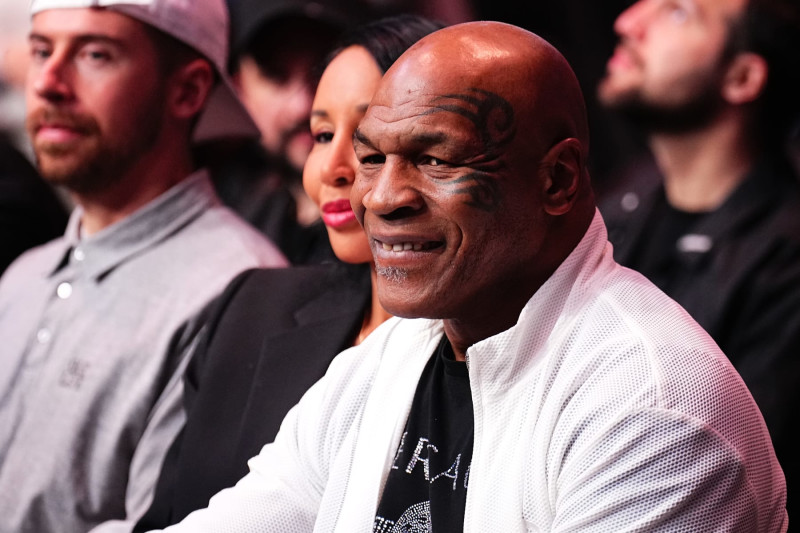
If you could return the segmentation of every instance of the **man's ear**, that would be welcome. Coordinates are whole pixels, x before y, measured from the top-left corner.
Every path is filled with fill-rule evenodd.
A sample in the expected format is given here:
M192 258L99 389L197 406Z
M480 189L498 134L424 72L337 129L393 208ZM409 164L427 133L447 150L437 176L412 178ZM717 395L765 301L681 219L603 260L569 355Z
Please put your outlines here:
M170 88L168 94L168 104L173 115L178 118L189 119L198 114L204 106L215 83L215 72L207 60L198 58L178 68L170 78Z
M766 60L760 55L750 52L744 52L736 55L728 67L723 81L722 94L726 101L735 105L740 105L755 101L762 93L767 82L768 74L768 66Z
M540 165L540 176L544 185L543 201L545 212L555 216L562 215L570 211L576 200L581 184L584 169L582 144L575 138L567 138L554 145L545 155Z

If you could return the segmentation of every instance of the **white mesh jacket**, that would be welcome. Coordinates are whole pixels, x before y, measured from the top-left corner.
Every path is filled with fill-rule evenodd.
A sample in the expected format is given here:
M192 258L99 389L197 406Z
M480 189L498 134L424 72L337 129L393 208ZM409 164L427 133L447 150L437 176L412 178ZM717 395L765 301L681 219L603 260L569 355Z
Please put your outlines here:
M614 263L601 217L597 215L581 243L527 304L513 328L471 346L467 354L474 409L475 434L464 527L465 532L669 531L674 532L784 532L787 528L785 483L760 414L744 384L710 337L677 305L643 277ZM365 343L338 356L326 376L312 388L286 418L277 439L250 461L251 472L234 487L215 495L207 509L197 511L167 532L370 532L385 478L394 458L421 370L443 333L440 321L392 319L377 329Z

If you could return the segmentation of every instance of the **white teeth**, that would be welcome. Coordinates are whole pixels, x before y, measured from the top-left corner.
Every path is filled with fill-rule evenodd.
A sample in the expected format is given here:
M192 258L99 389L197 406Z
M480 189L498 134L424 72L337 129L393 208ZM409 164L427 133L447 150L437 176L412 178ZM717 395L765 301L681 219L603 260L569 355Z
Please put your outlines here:
M422 243L413 243L409 242L392 244L381 242L380 244L384 251L390 251L396 252L409 251L420 251L424 248Z

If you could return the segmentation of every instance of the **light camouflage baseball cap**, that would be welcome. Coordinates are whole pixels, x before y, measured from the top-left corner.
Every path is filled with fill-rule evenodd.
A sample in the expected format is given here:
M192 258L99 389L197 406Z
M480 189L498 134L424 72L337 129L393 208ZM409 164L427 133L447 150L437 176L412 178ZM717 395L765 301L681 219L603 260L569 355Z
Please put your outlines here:
M219 79L208 100L193 133L194 142L199 143L222 138L241 137L260 137L259 130L239 99L226 72L228 52L229 18L225 0L31 0L31 15L50 9L81 8L104 8L116 11L141 21L185 43L208 59L216 69Z

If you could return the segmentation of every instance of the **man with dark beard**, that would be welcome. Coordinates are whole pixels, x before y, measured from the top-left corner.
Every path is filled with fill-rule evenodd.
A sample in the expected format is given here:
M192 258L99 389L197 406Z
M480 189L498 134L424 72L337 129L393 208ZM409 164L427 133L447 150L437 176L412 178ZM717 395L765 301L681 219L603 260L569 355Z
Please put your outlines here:
M640 0L620 15L614 27L621 38L597 92L603 105L622 114L645 132L662 180L645 180L639 174L601 204L618 261L641 272L676 300L712 335L746 382L763 413L787 479L789 516L797 509L799 476L794 411L800 400L800 187L786 155L787 142L798 117L800 86L800 4L795 0Z
M176 343L192 342L191 334L172 341L173 334L242 270L257 266L281 266L286 262L275 246L219 203L206 171L196 168L190 153L194 142L230 135L254 135L257 130L225 78L227 14L222 0L185 1L169 0L104 1L101 9L92 0L37 0L32 3L31 58L26 90L28 130L42 177L67 189L77 206L63 237L25 253L0 278L0 336L4 361L0 368L0 532L82 532L112 520L135 520L147 506L163 454L181 423L179 405L182 362L180 355L166 356Z
M318 263L335 258L317 207L306 195L301 185L301 172L313 142L308 127L313 96L315 69L333 45L334 40L349 21L355 10L347 9L350 3L343 0L227 0L231 17L231 58L229 65L235 89L261 132L260 138L221 146L222 150L203 150L201 155L208 160L213 183L222 201L272 240L293 264Z

